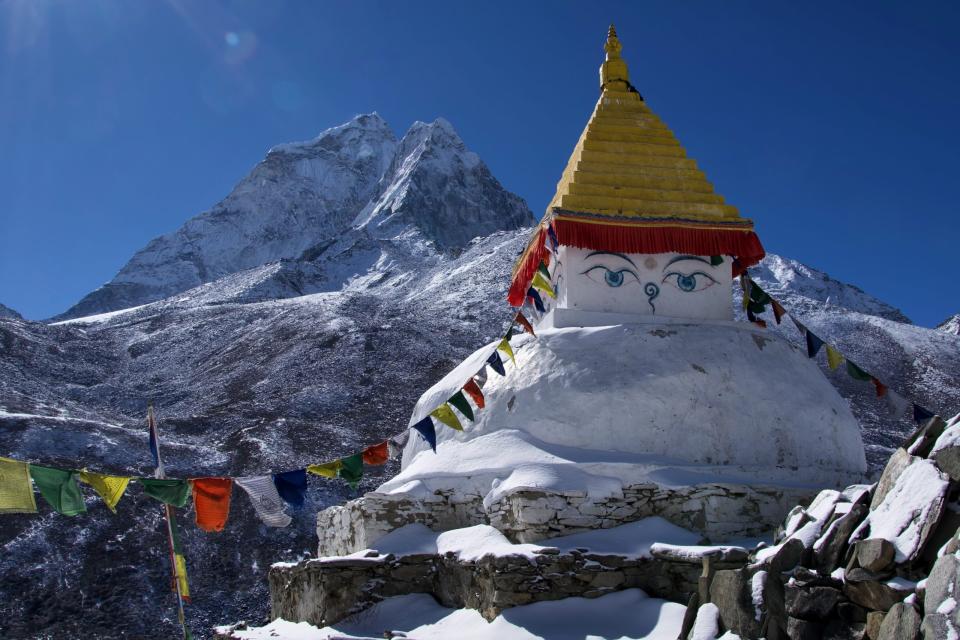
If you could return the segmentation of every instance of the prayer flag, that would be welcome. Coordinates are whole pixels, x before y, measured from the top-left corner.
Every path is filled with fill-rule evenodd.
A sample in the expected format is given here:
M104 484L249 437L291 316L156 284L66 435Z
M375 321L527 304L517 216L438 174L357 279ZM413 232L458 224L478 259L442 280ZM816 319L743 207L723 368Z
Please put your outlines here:
M538 272L543 275L547 282L551 282L551 277L547 266L544 261L541 261L538 267Z
M230 478L207 477L192 479L196 524L203 530L209 532L218 532L223 530L228 520L233 482Z
M27 463L6 458L0 457L0 513L35 513L37 509L30 476L29 467Z
M434 424L430 416L428 416L411 426L413 427L430 446L433 451L436 452L436 436Z
M875 377L871 377L871 381L875 386L877 398L882 397L887 394L888 388L880 380Z
M522 313L523 312L518 312L515 318L515 322L516 322L522 326L524 330L534 336L536 336L532 324L528 320Z
M749 305L750 299L750 295L751 281L747 275L743 274L740 279L741 288L743 292L742 301L742 309L747 310Z
M847 359L846 364L847 372L852 378L863 381L872 381L872 376L864 371L851 361Z
M473 411L462 390L453 395L448 401L448 403L457 409L466 417L473 422L475 419Z
M935 414L931 411L913 402L913 417L916 423L920 423L924 422L934 417Z
M911 407L911 403L902 396L893 390L889 390L886 396L886 401L892 416L899 419L904 416Z
M504 351L510 358L512 362L516 365L514 353L512 348L507 338L505 338L498 344L498 350Z
M555 299L556 295L549 281L538 271L534 276L531 284L538 289L542 290L550 297Z
M174 583L172 587L174 591L178 591L182 600L190 602L190 593L185 560L180 542L179 531L174 510L171 505L166 505L165 510L169 525L170 541L170 548Z
M329 478L336 478L342 464L340 460L321 464L308 465L307 470L308 472L318 476Z
M841 353L828 344L827 343L826 348L827 361L830 369L835 370L843 363L844 359Z
M306 468L291 471L273 474L273 479L278 493L283 500L296 508L302 507L304 503L307 486L307 481Z
M710 257L710 262L711 266L717 266L724 263L724 258L720 255L714 255Z
M798 320L795 317L791 316L791 318L798 331L804 336L807 330L805 326Z
M190 485L188 481L180 479L140 478L135 478L143 487L146 494L164 503L175 507L182 508L186 506L190 492Z
M363 470L364 462L361 454L355 454L341 459L342 466L339 471L339 476L347 482L352 488L356 489L363 475Z
M502 359L500 357L498 352L494 350L494 352L487 360L487 362L493 370L502 376L505 376L506 374Z
M555 251L559 247L559 243L557 235L555 230L552 224L549 224L547 228L548 237Z
M807 329L805 337L808 356L810 358L815 357L819 350L824 345L824 341L815 335Z
M384 442L366 448L362 453L362 460L365 465L369 465L376 466L384 464L389 460L389 449L388 444L385 440Z
M485 406L485 399L481 389L478 385L475 380L471 379L464 385L462 389L466 394L470 396L479 409L483 409Z
M479 387L482 389L485 385L487 381L487 375L485 366L481 368L473 377Z
M400 457L409 439L409 430L405 430L400 434L392 437L387 441L389 450L389 458L394 459Z
M527 297L533 300L534 305L537 311L543 313L546 311L541 297L535 288L530 287L527 292Z
M754 324L761 328L767 328L767 323L766 321L762 319L755 318L751 320Z
M284 512L284 505L270 476L252 476L235 478L234 480L248 495L258 516L265 525L273 527L287 527L291 522L291 517Z
M125 492L131 478L118 476L111 476L83 470L79 472L80 480L91 486L102 499L108 508L114 513L116 513L116 506Z
M164 477L164 472L159 452L159 438L154 414L152 405L149 405L147 417L149 438L149 447L154 460L154 465L156 469L156 478Z
M781 322L782 318L786 313L785 309L775 299L771 299L771 304L775 319L776 323L779 325Z
M460 422L449 405L445 403L433 411L430 415L436 418L446 425L458 431L462 431L463 428Z
M37 488L46 501L58 512L63 515L72 516L86 512L85 504L77 483L75 472L36 465L30 465L30 474Z

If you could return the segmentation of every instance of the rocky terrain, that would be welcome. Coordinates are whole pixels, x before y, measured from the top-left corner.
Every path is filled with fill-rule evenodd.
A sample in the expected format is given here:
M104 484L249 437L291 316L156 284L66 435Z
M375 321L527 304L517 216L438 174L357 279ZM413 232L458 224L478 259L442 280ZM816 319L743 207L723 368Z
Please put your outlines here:
M524 246L533 216L520 199L506 191L446 122L418 123L398 141L379 117L371 114L326 132L313 141L275 147L223 202L138 252L112 282L91 293L54 323L29 322L0 312L0 454L45 464L137 474L151 473L143 416L148 401L156 405L170 475L239 475L289 469L351 453L404 428L416 398L471 351L501 332L510 314L503 301L512 263ZM43 506L39 515L0 518L0 637L170 638L176 631L159 506L133 488L114 516L91 497L86 515L66 519ZM789 259L772 256L757 271L754 278L812 328L904 394L945 413L960 406L958 335L910 325L902 313L865 293ZM180 517L195 597L188 613L197 631L226 620L259 620L267 615L266 567L277 560L297 560L316 548L316 511L354 496L344 484L314 480L305 506L288 530L268 530L259 524L244 496L236 496L226 532L206 535L194 527L189 510ZM877 470L910 429L909 421L892 422L868 385L830 374L863 423L871 460ZM372 489L397 470L390 464L363 481L360 491ZM797 340L793 326L773 327Z

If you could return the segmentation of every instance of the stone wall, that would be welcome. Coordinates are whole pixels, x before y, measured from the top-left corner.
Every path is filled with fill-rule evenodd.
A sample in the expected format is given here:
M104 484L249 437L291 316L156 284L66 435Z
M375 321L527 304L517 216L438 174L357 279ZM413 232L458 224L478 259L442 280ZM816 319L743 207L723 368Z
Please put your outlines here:
M696 588L702 565L700 559L680 559L659 557L639 559L579 552L559 553L554 549L545 549L531 558L524 555L487 556L478 560L464 561L453 555L422 554L397 557L391 555L360 558L316 559L293 565L276 564L270 571L271 617L294 621L306 621L321 627L333 624L386 598L414 593L428 593L446 607L476 609L490 621L504 609L540 601L573 597L596 597L619 590L638 587L655 596L684 602ZM720 568L737 566L718 558L713 565Z
M601 528L609 528L657 515L681 527L702 533L708 540L720 540L731 537L760 535L773 529L794 505L807 502L817 492L808 490L726 484L706 484L668 489L649 483L625 486L621 496L593 500L583 491L550 492L538 490L517 490L484 508L482 495L439 490L425 497L371 492L360 498L322 511L318 516L319 557L345 555L369 548L382 536L407 524L418 523L439 531L484 524L494 526L513 542L529 542Z

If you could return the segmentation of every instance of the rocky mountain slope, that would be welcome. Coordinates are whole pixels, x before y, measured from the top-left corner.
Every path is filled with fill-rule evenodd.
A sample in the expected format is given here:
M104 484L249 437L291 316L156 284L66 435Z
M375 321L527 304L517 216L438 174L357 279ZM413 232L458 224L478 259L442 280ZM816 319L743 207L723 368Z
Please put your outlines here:
M955 314L937 326L937 329L946 333L953 335L960 335L960 314Z
M503 301L512 263L524 246L533 217L520 198L506 191L444 121L414 125L399 142L376 114L330 129L311 142L277 146L222 203L141 250L111 283L95 291L64 315L71 320L49 324L0 317L0 454L63 467L86 466L119 473L148 474L151 470L143 418L148 401L157 406L170 475L239 475L289 469L347 454L404 428L416 398L471 351L503 330L510 313ZM50 514L0 517L0 637L168 638L176 634L159 506L133 487L114 516L92 499L87 515L71 518ZM901 312L858 290L793 261L771 255L754 275L759 283L856 360L929 407L955 412L960 405L960 336L910 325ZM198 631L225 620L259 620L267 606L265 571L271 562L296 559L315 547L315 513L352 495L344 484L313 481L307 504L288 530L266 530L257 520L244 495L236 496L226 532L202 534L187 511L180 516L195 595L189 615ZM910 424L891 422L864 384L833 376L842 393L851 398L875 458L888 455ZM388 464L360 486L368 491L397 470ZM775 328L797 339L790 325Z
M12 309L0 303L0 318L13 318L18 319L22 317L19 313Z
M413 233L440 250L462 249L472 238L503 229L515 229L532 223L531 213L522 199L504 190L477 155L467 149L451 125L441 118L430 124L416 122L399 142L390 127L377 113L358 116L346 124L326 130L311 141L278 145L217 206L189 220L177 231L157 238L135 254L111 281L94 291L62 315L61 319L112 311L155 301L237 272L279 260L320 252L347 232L367 229L374 238L394 238ZM330 290L339 289L341 282L334 276L326 283Z

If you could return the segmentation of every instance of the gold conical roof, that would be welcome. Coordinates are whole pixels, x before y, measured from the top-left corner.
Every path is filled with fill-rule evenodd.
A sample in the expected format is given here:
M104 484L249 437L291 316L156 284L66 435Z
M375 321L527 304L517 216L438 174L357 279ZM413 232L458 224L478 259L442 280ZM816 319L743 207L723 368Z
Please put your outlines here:
M605 45L606 59L601 67L601 95L559 181L556 193L547 210L553 209L628 217L641 216L696 218L739 218L737 209L725 203L693 159L689 158L673 133L649 107L630 83L626 62L620 57L621 45L612 24Z

